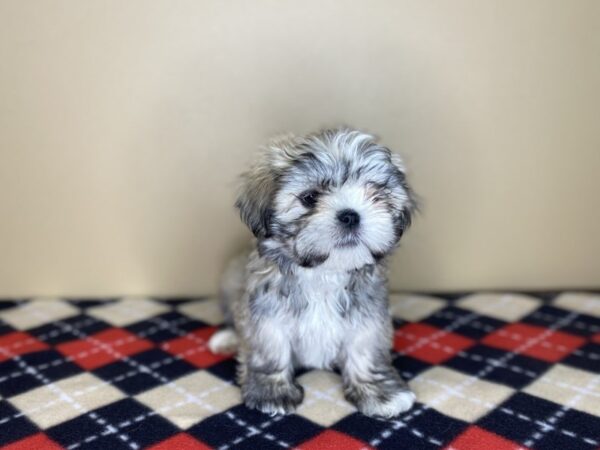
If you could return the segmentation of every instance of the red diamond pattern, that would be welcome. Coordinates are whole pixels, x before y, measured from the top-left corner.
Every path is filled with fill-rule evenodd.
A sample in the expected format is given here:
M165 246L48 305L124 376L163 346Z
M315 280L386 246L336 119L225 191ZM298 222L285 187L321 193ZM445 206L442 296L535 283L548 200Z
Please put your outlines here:
M91 370L105 365L128 356L144 351L153 347L153 344L149 340L142 339L131 333L123 329L112 328L92 335L85 339L67 342L57 346L56 349L66 356L70 357L73 361L84 369Z
M516 443L476 426L470 426L449 445L445 448L448 450L480 450L484 449L505 450L526 450L526 448Z
M148 448L148 450L209 450L212 448L195 439L189 435L185 433L180 433L158 444Z
M515 323L506 326L497 330L484 338L482 342L487 345L519 353L546 361L551 362L556 362L567 356L573 351L585 343L585 339L581 337L558 331L522 323Z
M474 341L468 338L422 323L410 323L396 330L394 337L394 350L429 363L438 364L451 358L461 351L474 345Z
M0 337L0 362L7 360L15 356L47 349L49 346L26 333L22 332L14 332Z
M55 442L49 438L43 433L38 433L24 439L14 442L6 446L2 447L2 450L62 450L63 448Z
M347 435L333 430L326 430L315 437L299 446L298 448L302 450L336 450L340 449L349 450L367 450L372 448L365 443Z

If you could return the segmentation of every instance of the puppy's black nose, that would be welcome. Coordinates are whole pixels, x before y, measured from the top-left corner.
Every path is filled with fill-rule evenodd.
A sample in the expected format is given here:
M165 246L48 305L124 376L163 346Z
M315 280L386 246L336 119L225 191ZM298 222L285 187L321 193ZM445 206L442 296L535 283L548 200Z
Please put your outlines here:
M360 218L359 214L355 211L350 209L346 209L341 211L337 214L337 218L340 223L344 228L349 229L354 229L358 226L360 222Z

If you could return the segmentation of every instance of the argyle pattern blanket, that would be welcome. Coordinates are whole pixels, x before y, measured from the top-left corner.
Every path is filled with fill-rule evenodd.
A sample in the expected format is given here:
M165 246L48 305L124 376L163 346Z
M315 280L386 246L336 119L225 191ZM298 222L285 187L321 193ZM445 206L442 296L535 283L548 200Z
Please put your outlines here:
M412 410L392 420L378 420L361 415L343 397L339 374L321 371L305 371L298 376L305 389L305 400L295 414L273 417L243 407L234 378L235 362L231 356L215 355L208 350L207 341L222 320L215 300L128 298L98 300L32 299L0 301L0 449L89 449L279 449L284 448L317 449L524 449L600 449L600 294L565 292L551 295L480 293L465 295L392 295L390 306L396 329L393 346L393 363L415 391L419 401Z

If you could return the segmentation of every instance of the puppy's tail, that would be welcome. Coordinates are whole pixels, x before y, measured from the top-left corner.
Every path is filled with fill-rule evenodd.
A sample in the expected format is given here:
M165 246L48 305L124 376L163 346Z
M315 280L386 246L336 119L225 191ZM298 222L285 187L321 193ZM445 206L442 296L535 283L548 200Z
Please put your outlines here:
M218 331L212 335L208 343L209 350L216 354L231 354L236 352L239 344L239 342L237 334L233 328L225 328Z

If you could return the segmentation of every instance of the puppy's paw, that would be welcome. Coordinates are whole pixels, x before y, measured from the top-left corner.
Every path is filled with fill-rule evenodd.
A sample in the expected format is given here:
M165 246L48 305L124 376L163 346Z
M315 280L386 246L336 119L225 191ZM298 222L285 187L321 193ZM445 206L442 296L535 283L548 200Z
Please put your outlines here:
M304 390L298 383L287 383L285 384L279 384L275 386L263 386L250 390L243 390L243 399L246 406L252 409L256 409L271 416L288 414L294 412L297 406L302 402L304 395Z
M395 393L389 398L383 401L376 398L366 398L357 405L359 411L368 416L390 419L411 409L416 399L416 395L411 390L403 390Z
M208 346L211 352L217 354L230 354L236 352L239 344L238 336L234 330L230 328L226 328L221 330L220 330L213 334L208 343Z

